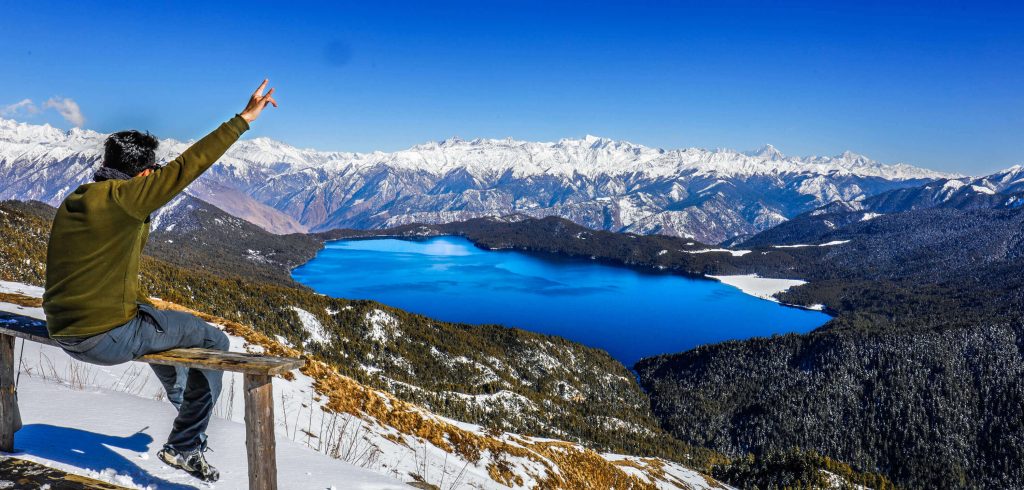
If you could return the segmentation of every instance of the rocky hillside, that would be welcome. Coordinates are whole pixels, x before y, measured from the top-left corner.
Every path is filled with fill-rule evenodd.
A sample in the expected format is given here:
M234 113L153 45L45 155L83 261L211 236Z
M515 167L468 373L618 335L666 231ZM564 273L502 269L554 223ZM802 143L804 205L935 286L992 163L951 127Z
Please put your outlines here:
M240 141L188 192L237 216L279 233L340 228L385 228L414 222L440 223L519 213L534 217L559 216L593 229L684 236L712 243L765 230L792 217L835 200L854 201L885 191L949 176L905 165L884 165L850 152L832 157L790 157L769 146L757 152L743 153L730 150L662 149L590 136L547 143L507 140L449 140L427 143L397 152L352 153L305 150L264 138ZM99 162L103 134L76 129L65 132L48 126L36 126L0 119L0 198L34 199L57 205L65 194L90 177ZM185 149L188 144L164 139L158 157L171 159Z

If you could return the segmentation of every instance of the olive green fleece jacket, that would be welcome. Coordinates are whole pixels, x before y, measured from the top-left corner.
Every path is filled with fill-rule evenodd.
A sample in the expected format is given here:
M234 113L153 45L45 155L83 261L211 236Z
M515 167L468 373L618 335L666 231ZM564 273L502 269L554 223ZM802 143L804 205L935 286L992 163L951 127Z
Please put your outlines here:
M55 216L48 245L45 294L42 302L50 337L86 337L103 333L127 322L136 316L139 302L148 302L139 290L139 260L149 234L149 215L171 200L222 156L226 151L249 127L244 119L237 115L194 144L172 162L144 177L139 176L126 180L115 179L83 184L64 199Z

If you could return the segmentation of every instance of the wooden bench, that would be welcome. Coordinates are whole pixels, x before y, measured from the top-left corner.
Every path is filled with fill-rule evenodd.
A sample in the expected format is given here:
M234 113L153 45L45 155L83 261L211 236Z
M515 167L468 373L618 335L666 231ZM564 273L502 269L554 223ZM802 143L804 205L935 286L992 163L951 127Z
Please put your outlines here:
M177 349L146 355L136 360L140 362L243 373L247 457L248 457L249 489L268 490L277 489L276 444L275 437L272 386L272 376L301 368L305 362L301 359L277 357L194 348L186 349ZM57 347L58 343L49 337L44 324L38 321L0 325L0 450L13 453L15 416L16 411L14 345L15 337Z

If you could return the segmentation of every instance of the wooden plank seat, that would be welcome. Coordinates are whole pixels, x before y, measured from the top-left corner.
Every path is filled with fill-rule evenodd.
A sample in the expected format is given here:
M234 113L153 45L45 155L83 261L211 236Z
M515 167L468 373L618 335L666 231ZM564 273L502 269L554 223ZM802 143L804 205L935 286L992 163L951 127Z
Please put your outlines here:
M30 488L39 489L47 488L65 490L130 490L125 487L79 475L72 474L31 461L12 457L0 457L0 488L9 488L26 489Z
M184 367L236 372L251 374L276 375L301 368L306 363L303 359L267 356L258 354L230 352L198 348L175 349L158 353L148 354L136 360L153 364L163 364ZM59 344L53 339L49 337L45 325L41 321L11 325L0 324L0 334L13 336L60 348Z
M304 367L304 359L268 356L264 355L195 348L170 350L146 355L135 360L139 362L242 373L245 405L246 445L248 459L249 489L269 490L277 488L276 447L274 424L272 385L271 377ZM49 337L44 322L36 320L0 323L0 451L13 452L16 405L14 368L14 338L18 338L58 347L57 342Z

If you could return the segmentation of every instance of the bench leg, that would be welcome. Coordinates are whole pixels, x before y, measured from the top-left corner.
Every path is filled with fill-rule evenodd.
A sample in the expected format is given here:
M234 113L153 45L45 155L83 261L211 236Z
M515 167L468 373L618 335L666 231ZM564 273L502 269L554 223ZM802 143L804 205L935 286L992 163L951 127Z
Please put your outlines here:
M274 430L274 414L271 375L244 374L244 386L246 438L246 445L248 460L249 490L277 490L276 446Z
M14 446L15 419L18 408L15 391L14 336L0 334L0 451L13 452Z

